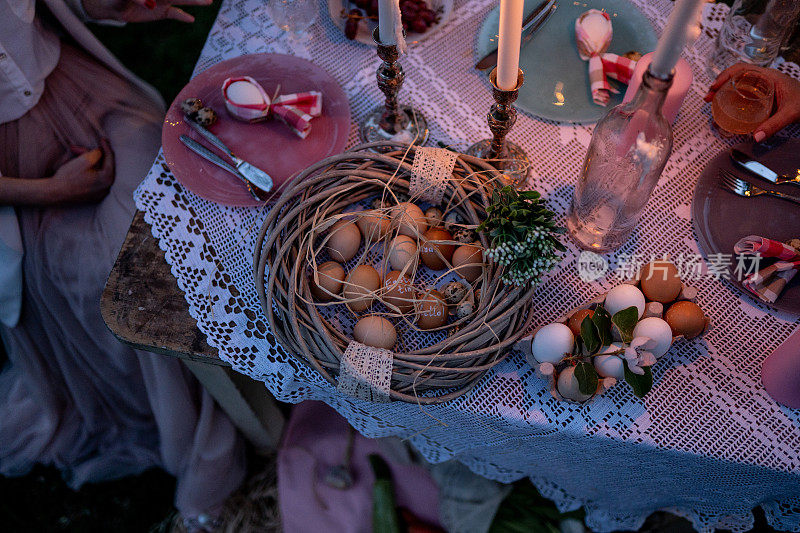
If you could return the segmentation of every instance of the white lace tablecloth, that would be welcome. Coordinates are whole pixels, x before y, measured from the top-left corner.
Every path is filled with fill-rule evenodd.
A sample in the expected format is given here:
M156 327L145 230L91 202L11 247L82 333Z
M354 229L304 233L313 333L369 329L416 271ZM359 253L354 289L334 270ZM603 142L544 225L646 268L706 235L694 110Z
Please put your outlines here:
M526 476L563 511L585 505L588 526L599 531L638 528L649 513L662 508L686 517L702 532L721 527L743 532L753 524L751 509L760 504L774 528L800 531L800 412L778 406L762 389L759 376L762 360L798 326L797 320L755 304L727 282L706 278L694 283L700 290L699 303L711 316L716 326L700 341L678 343L654 370L655 386L643 401L634 398L625 386L617 387L588 407L556 402L522 357L516 354L492 370L470 394L441 406L423 407L402 403L374 404L345 397L274 343L259 306L251 271L255 236L266 213L257 208L225 208L192 195L179 185L160 157L136 193L137 206L144 212L202 331L234 369L263 382L280 401L322 400L335 408L367 437L396 436L407 439L432 463L455 458L486 477L508 483ZM411 46L402 63L407 75L400 100L413 102L428 118L433 138L462 149L489 134L484 118L491 99L487 79L472 69L477 30L487 12L497 3L487 0L457 0L452 19L423 45ZM633 239L609 261L613 270L622 254L691 254L699 252L689 216L694 181L708 161L727 146L709 129L710 109L700 101L709 82L702 65L727 6L707 6L705 30L689 56L696 77L675 127L675 149ZM356 124L382 100L374 79L378 61L372 48L345 40L328 16L323 2L309 39L293 48L267 15L264 0L226 0L198 62L197 72L233 56L266 51L296 54L310 59L333 74L350 97L352 112L351 145L357 142ZM560 125L521 113L510 137L526 148L533 161L532 185L547 196L550 207L563 217L591 135L591 126ZM581 282L576 268L577 250L571 246L559 268L540 285L535 301L536 323L545 323L620 282L613 272L593 283ZM660 32L673 2L666 0L633 0ZM797 65L784 64L781 68L798 75Z

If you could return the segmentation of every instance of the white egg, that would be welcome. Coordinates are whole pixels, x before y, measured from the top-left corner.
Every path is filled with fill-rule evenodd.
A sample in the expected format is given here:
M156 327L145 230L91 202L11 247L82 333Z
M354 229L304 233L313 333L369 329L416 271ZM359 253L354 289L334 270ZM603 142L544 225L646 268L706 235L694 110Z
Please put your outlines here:
M624 361L620 355L616 355L608 352L616 352L623 348L620 343L612 343L600 352L601 354L592 358L596 370L599 375L603 377L612 377L620 380L624 380Z
M557 390L565 398L578 402L582 402L590 398L592 395L583 394L580 390L577 378L574 375L574 367L569 366L560 373L557 380Z
M647 337L657 342L656 346L650 350L656 358L662 357L670 348L672 341L672 332L670 326L665 320L657 317L649 317L638 322L633 331L633 337Z
M575 340L572 332L567 325L559 323L552 323L541 328L536 334L533 340L531 349L534 358L540 363L550 362L554 364L559 362L563 358L565 353L571 353L573 349Z
M247 81L237 81L232 83L227 87L226 94L229 99L236 104L245 105L256 105L264 103L263 97L257 87Z
M634 306L638 309L638 318L641 318L644 312L646 303L644 295L637 287L629 284L621 284L611 289L606 296L604 307L612 316L619 311Z

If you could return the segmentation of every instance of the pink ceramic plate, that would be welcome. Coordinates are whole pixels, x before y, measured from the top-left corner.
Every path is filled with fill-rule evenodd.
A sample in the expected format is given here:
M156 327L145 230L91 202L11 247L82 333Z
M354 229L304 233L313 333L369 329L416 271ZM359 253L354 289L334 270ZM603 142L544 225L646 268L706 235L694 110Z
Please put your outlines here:
M179 93L167 112L162 133L163 152L167 163L180 183L200 197L228 206L255 206L260 204L250 196L244 184L235 177L190 151L178 140L181 134L188 135L207 146L211 146L183 122L180 104L186 98L197 97L219 114L219 121L209 128L239 156L269 173L274 181L273 196L280 193L280 188L295 174L319 160L342 151L346 145L350 126L350 112L347 98L335 79L323 69L306 60L292 56L275 54L254 54L237 57L215 65L199 74ZM323 115L313 120L311 132L306 139L300 139L288 126L277 120L250 124L236 120L227 113L221 94L221 85L227 77L249 75L263 85L268 94L273 95L279 86L281 94L312 90L322 91L323 97Z
M770 188L796 194L800 191L800 186L789 184L777 186L750 175L745 171L734 167L727 150L710 161L698 180L694 194L692 209L693 222L700 246L706 255L716 253L733 254L733 246L740 239L748 235L758 235L780 241L800 237L800 205L776 198L764 196L753 198L740 197L720 187L719 172L723 169L730 171L741 178L763 188ZM791 139L775 139L769 146L746 143L736 147L757 159L777 172L794 174L800 166L800 141ZM795 314L800 314L800 275L796 276L788 285L774 304L762 302L745 289L735 274L736 260L735 255L729 265L730 281L755 300L765 305ZM764 258L760 266L767 266L770 262Z

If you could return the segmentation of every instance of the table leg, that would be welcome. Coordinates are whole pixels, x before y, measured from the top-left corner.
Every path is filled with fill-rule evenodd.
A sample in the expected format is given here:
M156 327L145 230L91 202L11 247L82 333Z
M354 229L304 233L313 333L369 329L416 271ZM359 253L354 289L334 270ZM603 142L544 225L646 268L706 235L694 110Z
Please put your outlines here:
M285 420L275 401L263 383L257 382L223 366L188 360L182 360L231 419L234 424L255 447L257 451L269 451L277 448Z

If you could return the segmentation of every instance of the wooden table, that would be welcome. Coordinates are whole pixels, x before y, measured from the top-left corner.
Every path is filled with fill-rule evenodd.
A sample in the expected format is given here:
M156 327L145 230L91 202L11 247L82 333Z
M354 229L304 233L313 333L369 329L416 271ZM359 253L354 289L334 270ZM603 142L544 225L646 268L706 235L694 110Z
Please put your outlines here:
M119 340L135 349L181 358L188 367L242 432L258 449L267 450L277 446L283 426L284 418L274 399L263 384L232 370L229 364L219 358L217 351L206 342L206 336L198 329L195 319L190 316L187 303L165 259L165 254L160 248L141 212L137 211L107 282L101 300L101 313L108 327Z

